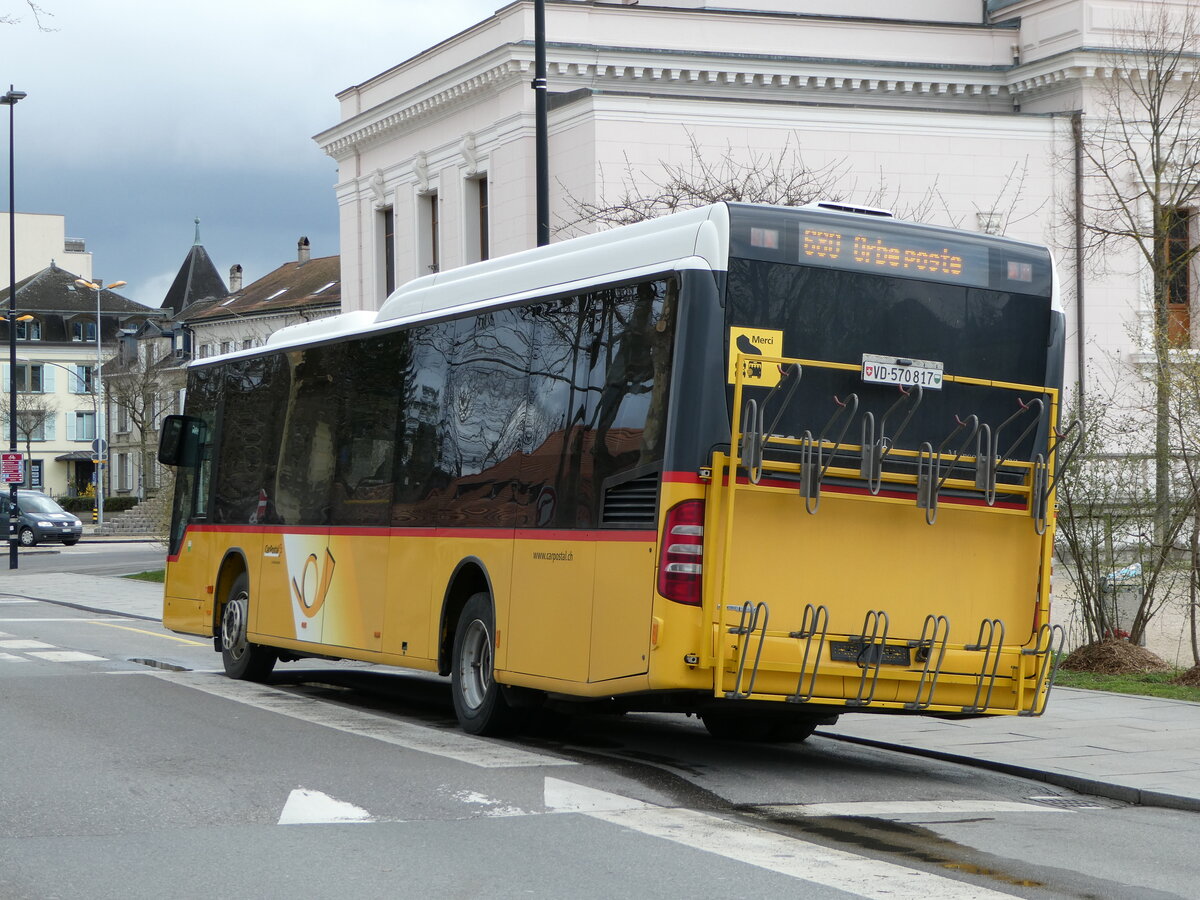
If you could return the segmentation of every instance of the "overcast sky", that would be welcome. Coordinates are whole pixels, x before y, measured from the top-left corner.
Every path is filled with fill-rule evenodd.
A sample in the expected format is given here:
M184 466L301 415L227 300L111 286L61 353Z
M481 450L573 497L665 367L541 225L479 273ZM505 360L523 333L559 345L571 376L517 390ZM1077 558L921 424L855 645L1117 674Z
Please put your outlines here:
M65 214L67 236L85 239L98 278L129 282L119 293L157 308L193 241L195 217L201 220L201 240L225 280L231 265L241 263L247 284L294 257L299 236L309 236L314 257L338 254L334 162L314 144L311 136L338 123L337 92L369 78L493 13L506 0L206 0L196 3L132 0L37 0L47 12L40 32L24 0L0 0L0 16L19 17L17 24L0 24L0 81L29 95L15 107L16 211ZM7 166L7 110L2 109L0 155ZM0 178L0 209L8 210L7 191Z

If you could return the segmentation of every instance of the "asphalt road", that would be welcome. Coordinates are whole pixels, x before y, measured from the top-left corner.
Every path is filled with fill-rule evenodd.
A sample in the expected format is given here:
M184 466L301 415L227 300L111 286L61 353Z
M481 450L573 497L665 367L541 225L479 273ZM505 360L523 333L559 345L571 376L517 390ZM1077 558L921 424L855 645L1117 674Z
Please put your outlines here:
M269 686L235 682L221 675L211 645L140 620L96 616L40 602L5 599L0 608L0 898L275 897L413 896L432 897L801 897L805 898L1194 897L1194 848L1200 836L1200 816L1167 810L1134 808L980 770L854 746L818 736L801 745L753 745L712 740L695 720L675 716L546 717L519 739L492 742L458 732L444 680L361 665L305 662L282 665Z
M19 549L17 573L64 572L97 575L122 575L164 568L166 549L162 543L151 541L125 542L104 542L85 537L80 543L70 547L50 543ZM0 579L9 572L8 545L3 545L4 558L0 562Z

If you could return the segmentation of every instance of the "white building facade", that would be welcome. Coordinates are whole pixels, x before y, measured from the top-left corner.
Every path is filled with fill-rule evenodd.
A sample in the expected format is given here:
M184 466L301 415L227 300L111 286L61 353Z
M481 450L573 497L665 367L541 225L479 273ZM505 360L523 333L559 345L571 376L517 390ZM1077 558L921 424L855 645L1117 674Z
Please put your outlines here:
M20 281L54 263L86 280L92 279L92 254L87 251L84 239L66 237L65 216L54 214L15 213L16 280ZM6 285L9 275L9 216L0 214L0 275Z
M1075 251L1067 208L1074 189L1072 116L1089 114L1093 82L1104 75L1104 49L1118 44L1123 18L1141 4L1085 0L911 0L885 5L851 1L829 17L827 5L804 0L748 0L711 9L701 0L661 0L656 6L547 0L551 223L557 240L570 235L581 204L610 202L631 188L659 184L664 165L691 166L698 150L710 163L727 155L749 161L780 157L826 175L842 197L941 224L998 232L1051 245L1058 256L1070 321L1076 324ZM534 245L533 3L519 0L465 31L340 94L341 121L315 139L337 161L344 309L375 309L394 286L419 275ZM1131 260L1082 279L1088 333L1069 336L1068 383L1075 381L1081 353L1134 353L1128 325L1145 308Z

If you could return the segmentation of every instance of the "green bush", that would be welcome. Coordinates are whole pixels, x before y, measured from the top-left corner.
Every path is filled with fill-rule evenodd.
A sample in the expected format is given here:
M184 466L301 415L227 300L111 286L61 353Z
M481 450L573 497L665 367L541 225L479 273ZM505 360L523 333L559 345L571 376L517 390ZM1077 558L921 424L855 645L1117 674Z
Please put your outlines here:
M94 498L88 497L56 497L55 499L63 509L81 516L91 513L94 506ZM106 513L113 513L120 512L130 509L138 503L137 498L132 496L106 497L104 507Z

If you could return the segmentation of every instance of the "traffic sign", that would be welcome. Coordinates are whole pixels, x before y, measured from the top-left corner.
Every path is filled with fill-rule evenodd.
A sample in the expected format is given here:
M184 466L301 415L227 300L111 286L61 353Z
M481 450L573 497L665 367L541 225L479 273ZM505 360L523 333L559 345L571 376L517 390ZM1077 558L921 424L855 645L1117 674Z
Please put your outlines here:
M108 445L106 440L102 438L98 438L92 441L91 448L95 454L102 456L106 453Z
M2 452L0 456L0 471L4 483L22 483L24 479L24 454L20 452Z

